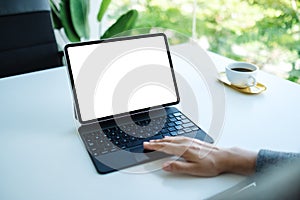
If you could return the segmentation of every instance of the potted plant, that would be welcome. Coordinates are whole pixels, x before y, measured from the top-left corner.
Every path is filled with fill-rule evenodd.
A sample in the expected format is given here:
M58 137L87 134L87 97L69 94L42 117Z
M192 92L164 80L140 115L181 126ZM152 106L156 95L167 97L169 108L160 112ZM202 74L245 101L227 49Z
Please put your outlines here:
M59 4L55 4L54 0L49 0L50 2L51 12L53 24L54 29L58 30L58 32L62 38L65 44L62 44L61 47L70 42L77 42L90 39L90 29L88 20L89 8L89 0L61 0ZM125 31L132 29L138 17L138 13L136 10L132 9L122 15L117 19L115 23L110 26L104 33L98 36L100 40L101 39L109 38L114 36ZM102 0L97 16L97 22L101 23L104 15L108 8L112 0ZM66 42L64 38L68 38Z

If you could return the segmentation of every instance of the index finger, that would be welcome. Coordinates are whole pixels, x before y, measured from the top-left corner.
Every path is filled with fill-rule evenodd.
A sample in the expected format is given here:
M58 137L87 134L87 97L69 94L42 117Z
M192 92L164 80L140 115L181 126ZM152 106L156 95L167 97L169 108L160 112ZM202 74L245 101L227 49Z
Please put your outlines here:
M187 147L186 146L173 143L167 142L163 142L163 141L161 142L144 142L144 148L150 150L154 150L163 152L169 154L173 155L180 156L184 157L184 154L187 149Z

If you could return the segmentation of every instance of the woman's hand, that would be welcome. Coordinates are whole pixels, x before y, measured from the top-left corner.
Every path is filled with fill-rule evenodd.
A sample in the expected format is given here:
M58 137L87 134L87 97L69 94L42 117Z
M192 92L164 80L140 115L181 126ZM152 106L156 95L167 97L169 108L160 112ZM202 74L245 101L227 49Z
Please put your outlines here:
M189 174L192 175L209 177L212 176L216 176L222 173L228 172L241 174L248 175L254 172L257 154L253 152L248 151L237 148L219 148L212 145L196 139L185 137L177 136L179 137L166 137L162 139L156 140L152 140L149 142L144 142L144 148L150 150L155 150L160 151L165 153L182 157L185 161L170 161L163 164L163 168L165 171Z

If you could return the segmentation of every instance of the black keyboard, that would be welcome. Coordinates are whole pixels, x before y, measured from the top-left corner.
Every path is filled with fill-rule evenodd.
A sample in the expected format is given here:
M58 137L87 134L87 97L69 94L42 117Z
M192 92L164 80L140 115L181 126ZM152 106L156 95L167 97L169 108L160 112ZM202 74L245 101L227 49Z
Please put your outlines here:
M158 117L151 119L146 119L127 124L123 124L118 126L111 127L83 134L82 136L88 150L93 156L101 155L120 150L120 149L129 150L134 147L142 145L144 141L148 141L154 139L160 139L166 136L173 136L184 135L196 131L201 130L195 124L180 112L174 112L176 113L169 114L165 117ZM204 131L203 133L204 137L205 135Z

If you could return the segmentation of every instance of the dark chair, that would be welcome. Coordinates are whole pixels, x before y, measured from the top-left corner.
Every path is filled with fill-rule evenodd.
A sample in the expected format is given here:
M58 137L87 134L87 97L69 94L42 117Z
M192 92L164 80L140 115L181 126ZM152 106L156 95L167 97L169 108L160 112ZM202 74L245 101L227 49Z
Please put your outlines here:
M15 75L56 67L62 65L60 55L58 51L51 20L50 8L48 0L0 0L0 28L1 26L0 35L0 78Z

